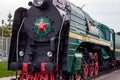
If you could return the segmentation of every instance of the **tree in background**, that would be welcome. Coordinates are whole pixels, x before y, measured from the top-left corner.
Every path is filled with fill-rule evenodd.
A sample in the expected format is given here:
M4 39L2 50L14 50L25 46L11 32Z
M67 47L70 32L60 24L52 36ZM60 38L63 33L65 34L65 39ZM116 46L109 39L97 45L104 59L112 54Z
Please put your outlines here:
M3 28L4 28L3 31L4 29L3 33L4 31L4 37L11 37L12 31L12 20L13 22L12 17L12 15L9 11L7 18L8 16L8 21L7 19L8 23L9 24L5 23L5 24ZM0 27L0 36L2 36L2 27ZM1 22L3 21L2 19ZM5 21L5 20L4 19L4 21Z
M12 14L10 12L8 15L8 26L12 26L12 23L11 25L12 21Z
M4 37L11 37L12 31L12 27L10 26L4 26ZM0 27L0 36L2 36L2 27Z

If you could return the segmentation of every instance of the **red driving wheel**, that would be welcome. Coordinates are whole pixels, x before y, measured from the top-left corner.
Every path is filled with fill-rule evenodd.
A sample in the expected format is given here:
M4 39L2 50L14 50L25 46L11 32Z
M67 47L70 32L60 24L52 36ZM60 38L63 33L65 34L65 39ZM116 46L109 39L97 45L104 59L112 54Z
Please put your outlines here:
M85 64L83 68L83 74L84 78L87 78L88 76L89 69L88 68L88 64Z
M95 62L94 70L94 74L97 75L98 73L99 68L98 63L98 61Z
M94 55L95 60L98 60L98 54L96 52Z
M80 73L78 73L75 75L76 79L77 80L81 80L81 76Z
M71 75L69 78L69 80L74 80L74 75Z
M89 65L89 76L92 77L94 72L94 68L93 65Z
M98 54L96 52L94 55L95 59L94 66L94 74L97 75L99 70L98 58Z

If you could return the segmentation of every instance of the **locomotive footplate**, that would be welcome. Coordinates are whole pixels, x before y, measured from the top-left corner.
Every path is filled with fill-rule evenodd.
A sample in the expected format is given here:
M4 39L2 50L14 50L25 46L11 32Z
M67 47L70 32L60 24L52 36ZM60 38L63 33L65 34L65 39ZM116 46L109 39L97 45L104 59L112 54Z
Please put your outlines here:
M48 80L49 75L51 78L51 80L54 80L54 72L57 72L55 71L56 69L55 68L57 67L53 64L49 62L47 63L43 62L39 64L37 63L23 63L21 72L20 76L20 80L22 80L27 79L25 80L31 79L38 80L39 79Z
M49 72L47 73L52 72L55 70L56 70L56 65L52 63L48 62L49 63L41 62L43 63L38 64L40 63L23 63L22 68L22 72L26 72L30 73L37 72Z

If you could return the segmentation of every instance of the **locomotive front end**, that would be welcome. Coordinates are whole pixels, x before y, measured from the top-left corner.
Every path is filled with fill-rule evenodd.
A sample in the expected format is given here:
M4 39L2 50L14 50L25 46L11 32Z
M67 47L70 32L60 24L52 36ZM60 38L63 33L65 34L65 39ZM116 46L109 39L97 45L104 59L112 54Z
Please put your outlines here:
M55 80L55 77L58 76L54 74L56 73L57 74L59 70L58 69L58 65L60 65L58 57L62 56L58 54L64 50L60 50L62 45L61 44L62 38L61 38L63 31L66 32L63 30L63 26L68 25L64 23L68 20L63 17L66 15L65 6L65 2L62 2L62 0L33 0L33 2L28 4L32 5L31 6L29 10L22 8L17 9L15 13L13 25L11 44L9 59L9 64L8 69L16 71L21 69L20 80L25 80L23 79L29 80L27 79L42 80ZM57 5L60 4L60 6Z

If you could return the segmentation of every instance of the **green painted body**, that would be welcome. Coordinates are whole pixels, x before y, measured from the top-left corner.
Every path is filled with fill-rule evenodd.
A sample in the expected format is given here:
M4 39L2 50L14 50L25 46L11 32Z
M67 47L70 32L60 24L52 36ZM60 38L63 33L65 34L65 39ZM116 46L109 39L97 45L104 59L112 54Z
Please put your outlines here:
M103 48L102 47L99 51L100 56L99 56L101 60L107 59L111 57L109 56L107 51Z
M76 71L81 69L81 63L82 57L75 57L75 54L78 52L76 51L78 47L83 41L78 39L70 38L69 38L68 53L67 57L68 55L67 62L67 71L70 73L74 73ZM76 7L72 5L71 6L71 11L70 9L71 13L70 28L70 32L74 32L73 33L86 35L86 32L87 28L85 18L83 12L81 11ZM78 54L83 54L81 53L80 53Z
M70 31L68 31L79 35L87 36L93 38L99 39L105 41L113 43L113 40L111 40L110 35L111 34L110 29L106 26L93 20L89 15L79 8L78 8L75 6L71 4L70 13L71 17L70 18ZM79 45L83 42L86 42L82 40L69 37L68 51L66 52L68 52L67 57L67 71L72 74L72 73L76 72L76 71L81 69L81 65L82 65L81 63L82 57L75 57L75 55L77 52L77 49ZM108 58L110 57L107 52L103 49L102 48L100 55L101 53L101 60L104 59ZM91 34L88 29L87 22L87 18L90 22L92 31ZM80 52L78 52L80 54L83 56L84 54ZM107 30L107 34L106 32ZM95 42L94 44L96 44Z
M77 39L69 38L68 52L67 59L67 71L71 73L72 71L72 73L76 71L81 69L81 64L82 56L80 57L75 56L75 54L82 55L82 53L77 52L76 49L78 48L79 44L81 44L82 41Z

